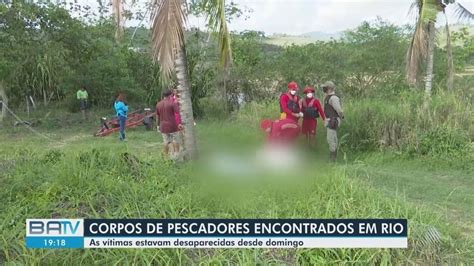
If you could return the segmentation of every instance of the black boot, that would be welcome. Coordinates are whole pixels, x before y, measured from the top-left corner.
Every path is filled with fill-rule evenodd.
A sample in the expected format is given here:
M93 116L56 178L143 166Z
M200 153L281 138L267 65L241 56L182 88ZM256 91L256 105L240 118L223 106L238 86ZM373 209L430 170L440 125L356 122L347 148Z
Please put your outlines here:
M336 162L337 158L337 151L333 151L335 152L330 152L330 161L332 162Z

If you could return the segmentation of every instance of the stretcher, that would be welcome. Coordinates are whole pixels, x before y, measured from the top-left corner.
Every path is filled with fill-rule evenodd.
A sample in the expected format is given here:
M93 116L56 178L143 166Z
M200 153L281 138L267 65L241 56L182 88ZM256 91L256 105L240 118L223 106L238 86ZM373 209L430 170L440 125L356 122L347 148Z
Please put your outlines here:
M126 121L125 128L132 128L143 125L149 130L152 128L153 120L153 114L148 107L142 110L138 110L128 114L128 117ZM100 136L102 137L110 135L114 132L119 131L120 127L118 118L116 117L109 119L105 117L101 117L101 127L95 134L95 136Z

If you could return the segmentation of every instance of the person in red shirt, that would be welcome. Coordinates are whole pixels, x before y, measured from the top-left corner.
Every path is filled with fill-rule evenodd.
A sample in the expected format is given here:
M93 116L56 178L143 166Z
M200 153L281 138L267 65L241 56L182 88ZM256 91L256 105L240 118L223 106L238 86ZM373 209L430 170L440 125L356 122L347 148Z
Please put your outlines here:
M300 107L303 114L302 132L306 137L309 146L314 147L315 145L315 141L317 125L317 118L320 117L325 122L326 117L323 109L319 100L314 95L315 89L309 86L304 89L305 98L300 100Z
M173 94L171 90L166 90L163 95L163 99L157 103L156 108L156 118L158 130L162 135L163 139L163 152L166 157L169 153L169 145L172 144L174 153L178 153L180 148L180 136L179 131L183 128L180 122L177 123L175 115L179 110L177 103L172 99Z
M267 140L269 143L273 143L288 144L293 142L298 136L300 132L300 127L293 119L289 119L285 118L286 119L281 119L273 121L271 120L265 120L261 121L260 127L267 135Z
M294 121L294 122L298 122L298 119L304 115L300 112L300 107L298 103L299 99L297 95L298 87L297 83L293 81L288 84L288 92L282 94L280 98L281 119L290 119Z

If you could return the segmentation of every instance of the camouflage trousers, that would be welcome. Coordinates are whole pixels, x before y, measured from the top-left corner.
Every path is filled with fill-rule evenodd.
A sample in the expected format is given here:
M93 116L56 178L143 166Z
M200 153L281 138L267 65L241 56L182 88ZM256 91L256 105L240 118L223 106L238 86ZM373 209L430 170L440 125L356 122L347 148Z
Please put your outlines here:
M332 152L336 152L338 147L338 143L337 130L327 128L327 140L329 147L329 151Z

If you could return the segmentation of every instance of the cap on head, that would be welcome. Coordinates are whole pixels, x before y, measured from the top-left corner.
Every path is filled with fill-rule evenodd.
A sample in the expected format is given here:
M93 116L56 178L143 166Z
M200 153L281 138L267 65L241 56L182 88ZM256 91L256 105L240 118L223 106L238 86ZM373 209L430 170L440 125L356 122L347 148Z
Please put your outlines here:
M326 81L321 87L324 89L330 89L334 90L335 88L335 84L331 81Z
M305 87L305 88L303 93L306 94L311 92L314 93L315 91L314 87L309 86Z
M292 82L288 83L288 90L298 90L298 86L296 82L294 81L290 81Z

